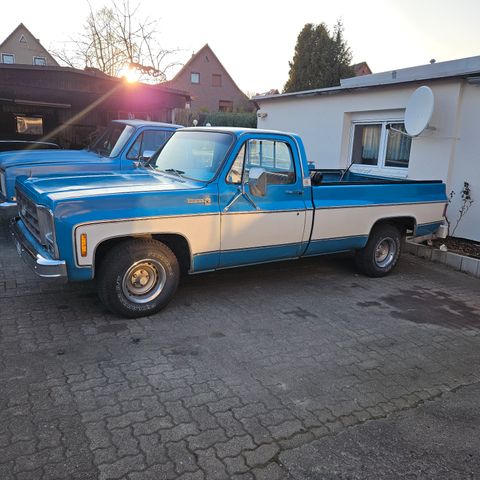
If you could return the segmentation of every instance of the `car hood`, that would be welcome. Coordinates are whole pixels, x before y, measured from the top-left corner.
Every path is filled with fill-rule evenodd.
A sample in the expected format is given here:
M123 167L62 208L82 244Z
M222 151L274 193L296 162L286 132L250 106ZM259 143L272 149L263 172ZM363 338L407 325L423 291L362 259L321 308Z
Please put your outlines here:
M25 167L38 165L51 164L76 163L89 163L103 158L99 154L86 150L31 150L27 151L12 151L0 153L0 169L4 169L15 166L16 167L21 166Z
M119 196L129 194L139 194L151 192L181 190L202 187L203 183L180 178L173 175L163 174L146 169L140 169L133 172L106 172L79 174L70 176L60 175L53 175L46 177L20 177L17 181L19 185L29 192L31 197L36 203L45 204L50 202L44 202L47 198L55 203L85 198L98 198L100 202L102 197Z

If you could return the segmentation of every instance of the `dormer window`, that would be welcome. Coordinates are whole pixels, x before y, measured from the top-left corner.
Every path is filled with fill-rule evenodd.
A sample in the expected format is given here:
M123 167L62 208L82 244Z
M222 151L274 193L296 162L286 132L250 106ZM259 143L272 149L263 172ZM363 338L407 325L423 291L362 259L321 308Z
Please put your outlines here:
M42 66L46 66L46 59L45 57L35 56L33 58L33 64L35 65Z
M2 63L7 64L14 64L15 62L15 58L14 54L12 54L2 53L1 58L2 56Z
M196 72L191 72L191 83L194 84L199 84L200 82L200 73Z

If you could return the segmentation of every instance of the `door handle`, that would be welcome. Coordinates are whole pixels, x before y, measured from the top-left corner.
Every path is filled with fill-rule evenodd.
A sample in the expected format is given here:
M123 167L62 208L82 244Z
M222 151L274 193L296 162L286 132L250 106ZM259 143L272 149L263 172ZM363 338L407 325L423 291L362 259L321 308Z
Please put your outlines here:
M303 195L303 190L287 190L286 193L290 195Z

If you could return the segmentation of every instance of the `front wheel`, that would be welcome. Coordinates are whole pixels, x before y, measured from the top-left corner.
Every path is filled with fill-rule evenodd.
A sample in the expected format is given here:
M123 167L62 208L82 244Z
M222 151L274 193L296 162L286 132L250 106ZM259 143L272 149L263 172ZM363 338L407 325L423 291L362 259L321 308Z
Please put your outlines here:
M402 234L395 225L384 224L373 227L366 245L363 249L357 251L355 258L356 266L360 271L368 276L375 277L385 276L394 268L398 261L401 252L402 242Z
M136 318L156 313L167 305L175 293L179 282L180 270L177 258L171 250L164 244L156 240L138 239L131 239L118 244L107 253L101 264L98 276L98 293L101 300L107 308L113 312L125 317Z

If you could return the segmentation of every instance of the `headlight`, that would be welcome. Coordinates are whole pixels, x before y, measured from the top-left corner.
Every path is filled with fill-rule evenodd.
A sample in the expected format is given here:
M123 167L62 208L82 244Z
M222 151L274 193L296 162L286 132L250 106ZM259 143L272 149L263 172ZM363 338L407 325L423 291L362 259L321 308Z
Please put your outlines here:
M6 180L6 175L4 171L0 171L0 193L7 199Z
M56 243L55 232L54 219L53 214L50 210L45 207L41 206L37 206L38 221L41 239L41 243L44 245L54 258L58 258L58 251Z

